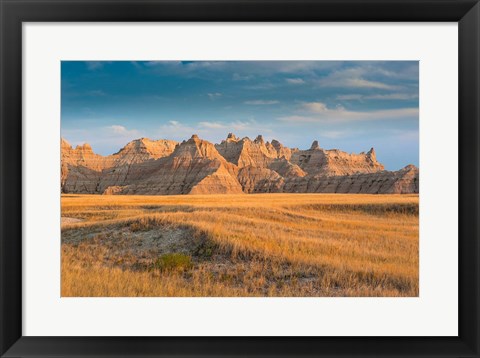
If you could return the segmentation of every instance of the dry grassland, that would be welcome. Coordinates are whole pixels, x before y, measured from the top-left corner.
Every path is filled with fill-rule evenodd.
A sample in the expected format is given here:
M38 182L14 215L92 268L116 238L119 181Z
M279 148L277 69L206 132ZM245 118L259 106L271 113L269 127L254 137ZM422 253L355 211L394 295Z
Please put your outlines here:
M124 196L62 195L62 269L62 296L419 296L418 279L419 260L418 253L418 234L419 230L418 195L282 194L257 194L253 195L159 196Z

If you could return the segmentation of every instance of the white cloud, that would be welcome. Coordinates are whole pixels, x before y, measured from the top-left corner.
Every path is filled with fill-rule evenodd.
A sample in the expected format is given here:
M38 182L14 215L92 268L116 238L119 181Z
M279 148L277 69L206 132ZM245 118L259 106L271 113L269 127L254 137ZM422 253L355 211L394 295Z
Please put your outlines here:
M114 134L123 134L128 132L128 129L127 131L126 127L119 125L114 125L107 127L110 128Z
M229 75L233 80L240 81L247 81L255 78L258 76L268 76L281 73L288 74L293 77L302 74L314 75L315 71L332 69L341 66L341 62L335 61L195 61L191 62L171 61L151 61L145 63L144 69L158 73L166 72L186 77L213 78L218 78L218 73L224 73Z
M211 100L215 100L221 97L222 95L222 94L217 92L215 93L207 93L207 95L210 99Z
M260 64L262 70L269 73L288 73L292 74L305 73L309 73L320 70L332 69L340 65L341 63L337 61L310 61L260 61L254 64L258 67L258 64Z
M84 63L86 63L87 69L92 71L103 68L105 63L107 62L103 61L88 61Z
M170 68L182 68L182 70L187 71L200 68L208 68L212 69L216 68L225 67L226 63L225 61L195 61L191 62L173 61L165 60L167 61L149 61L144 64L148 67L159 67L166 66Z
M363 121L382 120L405 119L411 119L418 118L419 112L419 108L407 108L364 111L351 111L339 106L333 109L328 108L324 103L318 102L311 102L302 104L302 108L309 112L305 115L302 114L280 117L276 119L283 122L298 123L331 122L342 122Z
M363 95L359 94L348 94L344 95L339 95L335 98L338 100L361 100L365 97Z
M418 129L410 130L403 129L401 130L397 129L393 129L390 131L390 135L395 138L399 140L406 141L414 141L418 143L419 135L419 131Z
M231 132L240 137L249 136L250 138L254 138L259 134L265 135L266 140L269 138L274 137L274 133L272 129L272 125L257 122L253 119L246 120L240 120L228 122L203 121L193 124L188 124L177 121L171 121L159 127L156 138L172 139L180 142L190 138L192 134L196 134L202 139L208 140L213 143L219 143L226 138L228 133Z
M211 122L201 121L203 122L199 122L199 126L207 128L216 129L222 128L226 128L225 124L224 124L217 122Z
M324 112L328 110L326 105L324 103L320 102L307 102L302 104L302 107L308 111L316 113L320 113Z
M175 120L171 120L166 124L160 126L159 131L157 135L158 138L175 140L180 141L190 138L192 134L199 134L198 129L184 124L180 122Z
M303 79L299 78L288 78L287 77L286 82L293 85L298 85L305 84L305 81Z
M270 105L277 104L280 102L276 100L250 100L243 103L250 105Z
M381 94L367 96L364 98L369 99L390 100L406 100L418 98L418 94L397 93L392 93L394 94L390 94L380 95Z
M377 81L369 80L364 78L365 75L372 72L366 67L353 67L355 68L350 68L334 71L328 75L318 80L317 82L320 86L327 87L335 87L342 88L340 87L353 88L368 88L390 90L395 90L401 88L398 86L392 85Z
M349 135L350 135L350 133L346 131L338 131L333 130L329 131L323 131L320 133L320 137L332 139L336 139L343 138Z
M347 87L365 88L386 89L395 89L399 87L395 86L394 86L383 83L376 81L372 81L366 80L362 78L350 78L348 79L344 79L343 82Z
M106 127L107 131L107 134L112 135L112 134L117 136L128 137L140 136L141 135L139 131L135 129L130 130L125 127L126 126L118 125L114 125Z
M188 140L193 134L197 134L201 139L205 139L210 141L217 140L221 138L225 138L229 131L231 131L231 127L226 123L203 121L193 124L188 124L178 121L169 121L169 123L160 126L157 137L159 138L176 140L180 142L184 140Z
M62 136L73 145L88 143L92 146L94 152L104 155L108 155L118 151L121 148L131 141L145 136L142 132L136 129L129 129L122 125L115 124L117 125L105 126L86 129L62 129Z
M387 70L381 67L376 66L372 66L371 71L377 73L386 77L395 78L399 79L406 80L418 81L419 71L419 67L418 62L414 62L410 66L398 69L394 71Z
M266 81L264 82L259 82L259 83L247 86L242 87L247 90L267 90L276 88L278 86L270 82Z
M248 81L254 78L254 76L252 75L242 75L238 73L234 73L232 77L233 80L236 81Z
M370 99L379 100L407 100L414 99L418 98L418 94L410 93L392 93L388 94L381 94L369 95L353 94L339 95L335 98L338 100L360 100L358 101L367 100L372 100Z
M130 62L135 68L140 69L142 68L141 64L137 61L132 61Z
M235 121L230 124L231 128L233 128L233 130L239 131L252 130L256 130L257 132L263 130L259 124L253 119L249 119L251 120L241 121Z
M145 63L145 67L155 72L160 73L166 70L170 73L173 73L180 76L190 77L194 77L199 74L202 78L205 73L217 73L227 68L227 62L221 61L196 61L192 62L172 61L150 61Z

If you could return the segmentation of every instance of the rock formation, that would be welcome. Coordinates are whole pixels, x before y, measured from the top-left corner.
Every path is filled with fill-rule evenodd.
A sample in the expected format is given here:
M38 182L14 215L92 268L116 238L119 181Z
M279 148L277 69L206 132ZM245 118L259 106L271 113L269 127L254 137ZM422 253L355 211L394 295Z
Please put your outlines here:
M350 154L336 149L330 150L325 150L320 147L317 141L314 141L309 150L298 150L292 153L290 162L297 165L306 172L311 175L323 175L328 176L351 175L357 173L374 173L384 170L384 166L377 162L375 152L373 148L366 153L354 154Z
M164 195L197 193L198 194L219 193L242 193L241 186L236 178L237 168L225 160L210 142L199 139L195 134L190 139L177 146L171 155L143 164L132 166L132 171L124 181L124 186L120 193L125 194L153 194ZM120 185L116 182L115 187ZM108 178L108 172L105 177Z
M143 163L170 155L174 150L178 143L174 141L164 140L153 141L145 138L132 141L115 154L107 156L103 156L95 154L89 144L79 145L75 149L64 139L61 140L61 183L62 191L66 192L87 193L98 193L100 189L105 186L106 173L110 173L109 179L117 182L122 183L129 172L131 166L137 163Z
M254 141L246 137L240 139L230 132L225 140L215 145L194 135L188 140L181 143L168 140L152 140L145 138L132 141L115 154L103 156L94 153L87 143L74 148L65 140L61 139L61 190L65 193L169 195L180 194L226 194L249 193L372 193L376 194L393 193L419 193L419 170L413 164L397 171L388 171L377 161L374 149L358 154L350 154L336 149L328 150L322 149L318 141L314 141L308 150L292 149L284 146L277 140L265 141L260 134Z

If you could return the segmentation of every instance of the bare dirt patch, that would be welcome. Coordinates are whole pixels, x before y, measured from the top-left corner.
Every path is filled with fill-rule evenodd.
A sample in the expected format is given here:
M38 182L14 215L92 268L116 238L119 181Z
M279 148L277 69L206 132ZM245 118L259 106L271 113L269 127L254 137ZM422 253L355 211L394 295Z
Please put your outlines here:
M132 226L110 225L112 226L94 227L96 226L66 230L62 231L62 244L75 248L80 253L96 255L96 263L108 266L119 266L132 269L145 269L159 257L166 254L179 253L192 256L205 241L204 236L192 228L185 226L175 226L163 225L150 227L146 230L139 230Z
M63 227L67 225L76 223L81 222L84 220L76 218L70 217L61 217L61 227Z

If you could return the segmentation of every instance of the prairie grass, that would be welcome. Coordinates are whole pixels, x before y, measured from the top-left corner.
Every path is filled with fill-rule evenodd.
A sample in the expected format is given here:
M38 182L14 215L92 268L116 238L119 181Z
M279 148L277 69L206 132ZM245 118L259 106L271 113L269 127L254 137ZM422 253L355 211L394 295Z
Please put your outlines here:
M253 194L249 195L127 196L62 195L62 216L83 220L62 225L62 296L418 296L418 195L281 194Z

